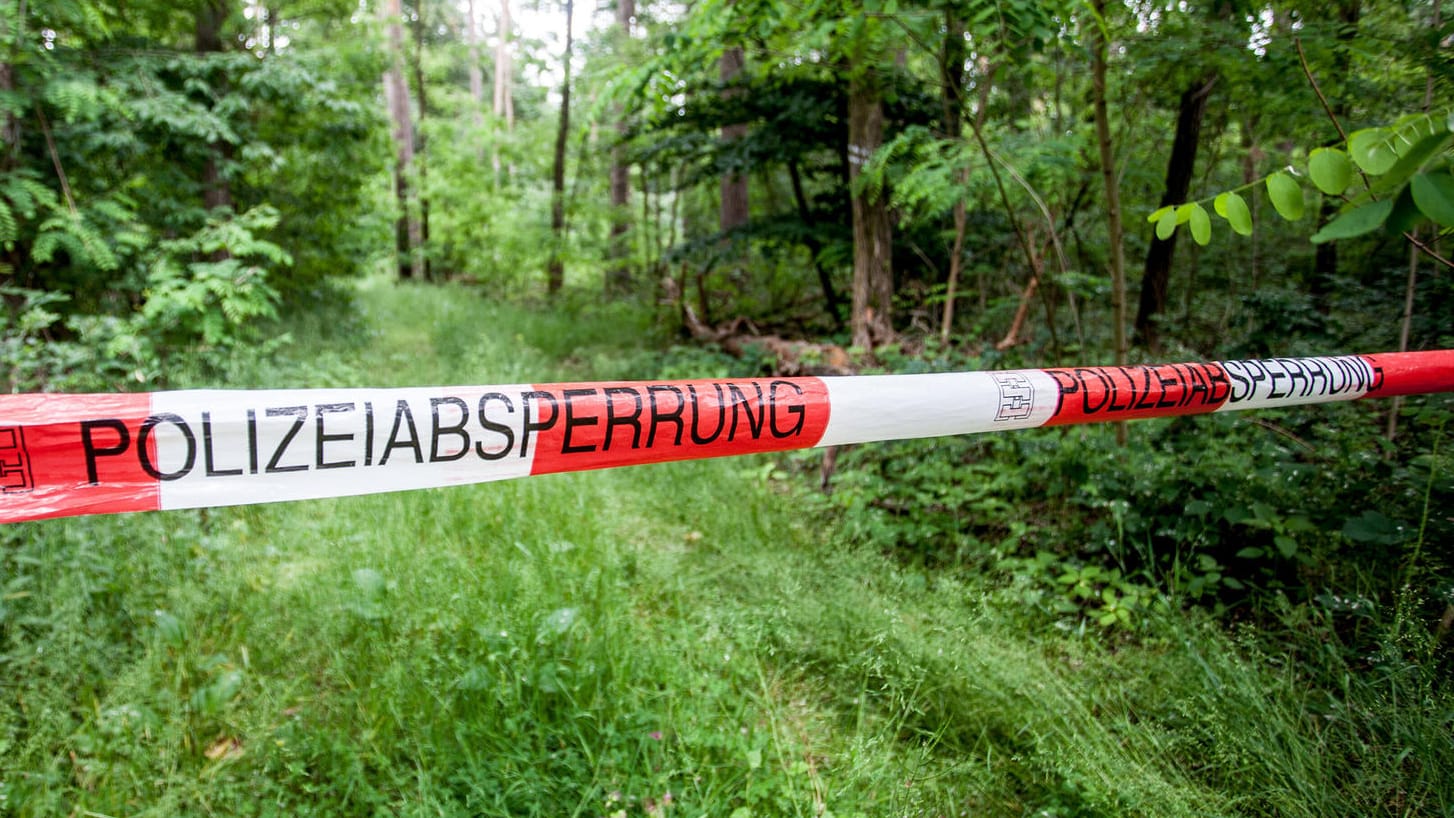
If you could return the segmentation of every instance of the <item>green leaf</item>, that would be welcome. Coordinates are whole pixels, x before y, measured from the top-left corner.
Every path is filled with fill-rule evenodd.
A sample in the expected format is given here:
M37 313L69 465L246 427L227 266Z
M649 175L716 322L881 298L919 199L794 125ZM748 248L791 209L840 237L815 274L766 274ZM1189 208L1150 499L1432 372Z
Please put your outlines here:
M1316 244L1364 235L1378 228L1385 222L1392 211L1394 202L1390 198L1363 205L1341 214L1311 237L1311 241Z
M1292 558L1295 554L1297 550L1297 543L1293 538L1283 535L1274 536L1274 543L1282 557L1287 558Z
M1410 184L1413 199L1422 213L1443 227L1454 227L1454 178L1447 171L1415 175Z
M1175 206L1169 206L1171 205L1159 208L1148 216L1147 221L1150 223L1156 223L1167 213L1175 210ZM3 205L3 201L0 201L0 205Z
M1403 185L1427 164L1430 159L1444 151L1454 139L1454 135L1446 134L1440 132L1423 138L1399 152L1399 159L1373 186L1374 192L1380 196Z
M1385 223L1387 230L1394 234L1401 234L1410 230L1423 221L1425 217L1414 202L1409 185L1404 185L1399 191L1395 199L1392 211Z
M1244 236L1250 236L1253 231L1252 221L1250 211L1244 199L1238 194L1234 192L1225 192L1218 195L1214 201L1214 209L1218 215L1228 221L1234 232Z
M1155 232L1157 239L1166 240L1172 235L1178 222L1177 217L1177 213L1175 209L1169 208L1161 216L1156 224Z
M1210 242L1211 228L1210 217L1204 208L1200 204L1192 203L1189 221L1189 228L1194 241L1201 246L1205 246Z
M1373 175L1381 175L1389 171L1399 158L1389 141L1390 134L1383 128L1371 128L1353 132L1348 141L1350 154L1354 162L1364 171Z
M1273 207L1281 217L1289 221L1298 221L1304 214L1303 192L1297 182L1287 173L1279 171L1269 176L1265 182Z
M1351 183L1353 176L1353 166L1345 152L1335 148L1316 148L1311 153L1308 166L1309 175L1315 186L1323 193L1329 195L1337 195L1343 192Z

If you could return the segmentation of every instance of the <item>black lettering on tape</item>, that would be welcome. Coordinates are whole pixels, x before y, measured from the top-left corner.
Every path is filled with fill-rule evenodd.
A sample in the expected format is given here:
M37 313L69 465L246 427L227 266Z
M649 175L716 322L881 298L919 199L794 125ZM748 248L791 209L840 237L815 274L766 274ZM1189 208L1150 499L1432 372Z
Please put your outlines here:
M279 473L305 471L309 468L307 462L287 465L279 465L288 447L305 424L308 413L306 405L281 407L270 407L265 410L265 417L294 417L294 422L286 432L276 448L265 469L266 473Z
M432 421L432 427L430 453L430 462L448 462L461 459L470 451L470 438L465 428L469 418L468 406L463 399L452 396L430 398ZM440 406L454 406L459 413L459 421L450 427L441 425ZM440 454L440 439L442 435L454 436L460 441L457 449L447 454Z
M650 385L647 389L650 412L650 426L646 443L647 448L653 448L659 423L667 422L675 424L676 430L672 445L680 447L685 430L685 426L682 416L687 404L684 394L680 388L670 385ZM669 392L676 396L676 406L674 411L662 411L658 403L657 395Z
M801 433L805 425L806 415L806 407L800 402L787 403L782 409L785 413L796 418L796 422L792 427L785 430L780 429L778 423L779 400L778 395L779 387L791 389L800 399L803 393L802 388L793 382L781 380L775 380L770 383L769 388L770 415L769 428L773 437L781 439L795 436Z
M216 469L212 428L210 412L203 411L201 415L201 420L205 473L206 477L229 476L241 476L244 470L240 467L233 469Z
M137 438L137 453L140 466L149 475L155 479L166 481L177 480L187 475L195 465L196 447L195 436L183 418L170 412L148 416L140 428ZM161 472L151 458L150 438L155 428L165 422L177 427L186 442L186 455L180 468L172 472Z
M316 427L316 437L315 441L316 455L315 463L317 469L351 468L357 465L357 460L348 460L330 461L325 459L324 443L353 440L354 436L353 432L337 433L327 433L325 429L325 415L343 413L356 411L356 403L319 404L315 407Z
M721 385L713 384L717 397L718 419L716 428L710 436L703 436L699 433L698 422L702 414L697 392L694 386L688 385L687 389L691 397L690 401L692 408L691 414L690 435L693 443L700 445L710 444L720 436L726 425L726 407Z
M492 400L503 403L506 411L511 414L515 412L514 404L507 395L497 392L491 392L483 395L480 399L478 407L479 424L488 431L502 435L505 440L504 447L496 451L488 451L483 442L475 442L475 451L480 458L487 461L499 460L507 456L513 448L515 441L514 430L508 425L490 420L487 415L486 404Z
M641 395L634 387L608 387L603 390L606 400L606 411L605 432L601 450L606 451L611 448L613 428L617 426L626 426L632 428L631 449L639 449L642 434L641 417L643 410L643 403ZM616 415L614 395L629 395L633 402L633 409L629 414Z
M411 410L407 401L399 398L396 403L396 408L394 420L388 440L382 452L379 462L380 467L386 465L394 449L399 448L407 448L412 450L417 464L423 463L423 454L418 432ZM406 439L400 439L399 433L406 424L409 435Z
M600 419L594 416L578 417L574 415L575 398L595 395L597 390L593 389L567 389L563 391L565 420L562 441L561 454L585 453L595 451L595 444L571 445L571 434L573 428L581 426L593 426L598 424Z
M738 426L739 410L746 415L748 426L753 440L760 439L767 408L762 399L762 389L760 384L753 382L758 410L757 415L754 419L751 408L753 401L735 384L728 384L728 390L732 403L732 423L728 433L728 441L735 440Z
M522 429L520 452L521 459L529 456L529 445L531 433L546 431L554 426L560 413L557 400L551 392L541 391L530 391L521 393L522 409L525 419ZM531 420L530 404L532 399L538 399L541 404L548 403L550 408L549 419Z
M108 418L82 421L80 427L83 448L85 455L89 485L99 485L97 462L97 458L121 455L130 447L130 435L124 423L120 419ZM117 441L111 446L98 446L94 432L98 429L109 429L116 435Z

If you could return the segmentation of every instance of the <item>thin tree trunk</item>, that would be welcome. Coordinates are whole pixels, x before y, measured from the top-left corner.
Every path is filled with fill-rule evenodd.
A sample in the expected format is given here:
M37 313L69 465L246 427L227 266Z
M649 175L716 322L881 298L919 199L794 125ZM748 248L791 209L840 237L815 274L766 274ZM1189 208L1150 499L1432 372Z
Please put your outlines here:
M720 229L725 232L745 225L750 219L748 181L745 175L729 172L721 178ZM744 68L745 60L743 49L739 45L725 50L719 64L721 82L729 84L738 77ZM746 137L748 127L744 124L734 124L722 127L721 139L726 143ZM725 97L735 97L741 93L740 89L729 89L723 92Z
M606 288L609 293L619 294L629 292L632 284L632 272L629 260L630 252L629 234L631 226L630 197L630 166L626 160L624 141L627 131L624 107L617 106L615 127L617 142L612 148L609 175L611 214L610 237L608 251L612 264L606 275ZM635 14L635 0L617 0L616 21L624 48L631 36L632 20Z
M390 54L390 62L383 78L385 97L392 124L392 135L395 146L394 186L399 213L396 223L396 251L399 277L405 279L423 277L422 261L416 252L422 243L420 224L413 213L409 177L414 157L414 138L409 94L403 68L403 36L401 19L402 15L400 0L386 0L379 9L384 18Z
M1128 353L1126 331L1126 290L1123 246L1123 227L1121 217L1119 190L1107 104L1106 83L1107 59L1107 31L1101 27L1106 25L1106 0L1093 0L1097 18L1091 22L1092 42L1092 81L1094 118L1102 176L1105 189L1112 289L1113 333L1116 365L1125 365ZM1117 442L1125 445L1126 433L1124 423L1116 423Z
M1194 172L1201 131L1208 100L1218 77L1212 73L1195 82L1181 94L1178 117L1166 173L1164 190L1160 203L1162 207L1181 204L1187 200ZM1159 351L1159 338L1155 318L1166 310L1169 297L1168 293L1170 273L1179 231L1175 231L1167 239L1153 238L1148 248L1140 290L1138 309L1134 324L1137 341L1154 353Z
M471 120L475 133L474 138L478 139L484 128L483 108L484 104L483 76L479 43L480 38L474 0L468 0L466 10L466 19L468 51L468 78L470 94L473 105L471 111ZM477 153L477 158L482 161L484 157L482 147Z
M866 351L892 338L891 310L893 290L892 265L892 228L885 196L855 190L851 201L854 259L851 325L853 344ZM883 114L881 90L874 79L858 71L850 81L849 100L849 138L850 190L861 174L863 166L882 144Z
M232 208L232 199L230 185L223 166L231 159L232 146L221 140L211 143L201 171L202 195L204 208L209 211L220 208ZM222 28L227 16L227 4L222 0L207 0L196 10L194 50L199 54L214 54L223 51Z
M425 122L428 116L427 88L422 64L423 56L423 30L425 23L425 0L415 0L417 13L411 27L415 42L414 57L412 66L418 97L418 108L416 161L418 183L420 242L417 249L422 258L422 274L425 279L433 279L432 263L429 253L429 228L430 200L428 194L428 155L427 136L424 131Z
M504 121L505 133L510 134L513 130L514 119L513 98L513 58L510 45L512 33L512 23L510 11L509 0L501 0L501 10L499 23L498 42L496 47L493 95L493 111L497 121ZM492 153L492 167L497 188L502 182L502 166L497 138Z
M815 221L808 203L802 182L800 170L795 160L789 160L786 164L799 217L806 227L804 243L811 255L824 297L825 309L833 322L835 329L842 330L843 321L840 309L841 298L834 287L829 272L821 263L820 254L823 248L814 231Z
M958 141L961 137L963 108L962 90L964 81L966 49L963 27L951 8L946 10L944 44L940 68L943 87L942 102L945 139ZM940 340L943 345L949 344L954 318L958 285L962 267L962 257L967 221L964 192L967 188L969 174L967 166L956 172L956 182L962 194L956 198L953 208L954 235L950 257L941 325Z
M552 297L562 289L564 278L563 254L565 239L565 174L566 152L570 121L570 96L571 74L573 0L565 0L565 44L563 60L563 79L559 123L555 142L552 181L551 225L553 241L551 252L547 267L547 291Z

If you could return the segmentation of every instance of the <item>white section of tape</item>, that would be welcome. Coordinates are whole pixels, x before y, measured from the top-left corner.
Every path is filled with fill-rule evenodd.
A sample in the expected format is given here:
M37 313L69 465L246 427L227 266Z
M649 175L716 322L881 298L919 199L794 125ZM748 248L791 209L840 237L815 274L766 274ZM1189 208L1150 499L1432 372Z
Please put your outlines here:
M1217 411L1239 410L1352 400L1364 397L1376 383L1376 374L1370 363L1361 356L1339 356L1335 357L1287 358L1219 362L1228 377L1230 388L1228 399Z
M1053 378L1043 370L842 377L824 377L832 405L828 426L818 446L829 446L883 440L919 438L1039 427L1048 421L1059 405L1059 389Z

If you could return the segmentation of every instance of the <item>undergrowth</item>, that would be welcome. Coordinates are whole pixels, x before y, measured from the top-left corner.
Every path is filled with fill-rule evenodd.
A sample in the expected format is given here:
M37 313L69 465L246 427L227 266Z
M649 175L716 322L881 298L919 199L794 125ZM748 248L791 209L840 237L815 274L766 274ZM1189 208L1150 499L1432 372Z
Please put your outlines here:
M781 816L1086 816L1446 814L1454 807L1454 712L1440 636L1427 617L1443 603L1448 456L1375 458L1338 478L1314 461L1283 487L1276 469L1307 459L1287 435L1322 446L1316 422L1278 415L1266 426L1223 419L1140 425L1122 454L1097 432L1041 432L860 448L844 453L828 499L797 474L814 455L701 461L324 501L50 521L0 528L0 815ZM533 312L484 302L464 290L395 286L372 280L335 317L290 322L250 354L176 370L177 384L276 387L515 382L737 373L684 371L700 364L735 365L683 350L664 359L616 340L635 317ZM1365 544L1378 550L1358 569L1306 562L1298 555L1351 552ZM1377 503L1353 506L1345 498L1378 485ZM1237 479L1248 466L1268 471L1267 480ZM1215 581L1201 554L1226 567Z

